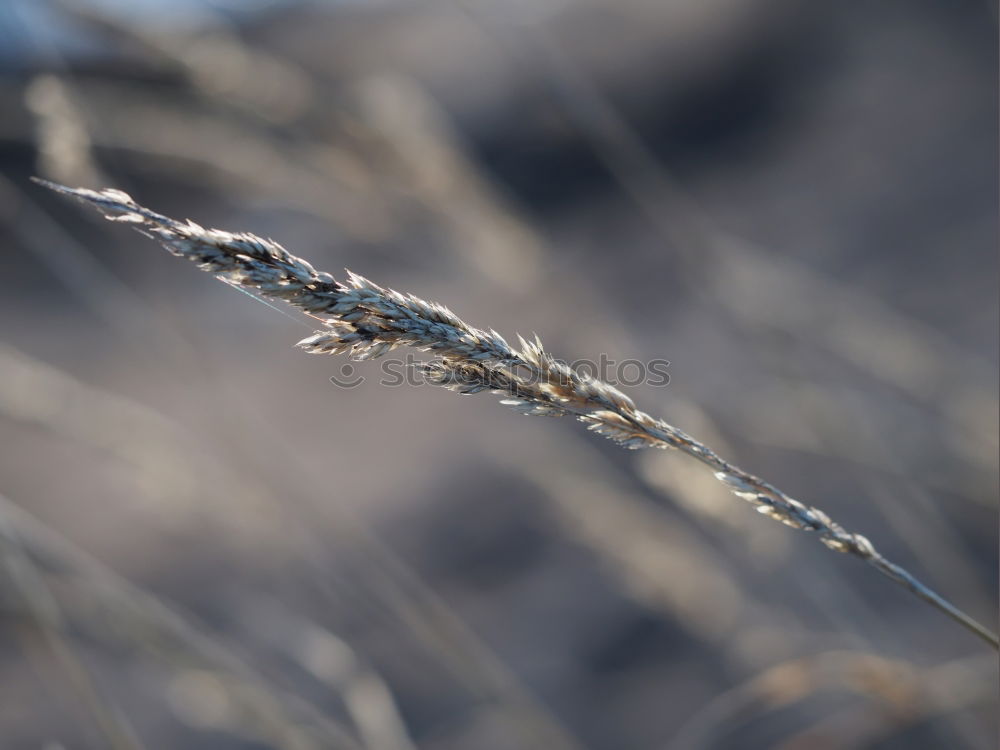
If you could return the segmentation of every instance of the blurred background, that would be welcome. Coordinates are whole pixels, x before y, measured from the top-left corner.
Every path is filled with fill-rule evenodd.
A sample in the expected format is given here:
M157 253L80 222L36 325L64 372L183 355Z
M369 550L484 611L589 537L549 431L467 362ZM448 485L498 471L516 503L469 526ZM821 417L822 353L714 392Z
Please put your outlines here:
M787 0L429 0L422 2L8 0L0 6L0 477L0 743L5 748L345 748L349 750L993 748L997 732L997 658L987 646L861 563L758 515L684 455L626 452L565 420L524 419L486 395L460 398L442 389L379 386L379 364L303 355L292 346L312 328L235 292L130 231L28 182L32 174L76 186L121 188L152 209L207 225L270 236L335 276L346 266L382 284L445 303L473 325L540 336L559 357L670 360L670 386L631 388L636 401L787 492L823 509L977 618L994 624L997 610L998 381L996 5L985 0L794 3ZM367 380L349 391L328 381L352 372Z

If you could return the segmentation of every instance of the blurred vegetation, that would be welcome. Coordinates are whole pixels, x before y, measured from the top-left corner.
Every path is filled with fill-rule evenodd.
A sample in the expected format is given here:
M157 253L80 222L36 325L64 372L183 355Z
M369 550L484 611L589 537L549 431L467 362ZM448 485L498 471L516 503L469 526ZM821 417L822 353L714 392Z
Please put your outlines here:
M118 186L154 208L208 225L272 236L325 270L350 269L450 305L471 323L541 335L564 358L670 359L671 385L632 389L637 402L879 542L880 548L982 621L997 621L997 51L994 7L981 1L792 4L779 0L355 3L12 0L0 6L0 220L3 329L0 362L0 743L6 748L595 748L992 748L996 735L997 657L951 623L857 565L765 520L677 455L629 455L557 420L521 420L485 399L456 399L434 389L380 388L378 362L348 365L367 382L348 391L329 383L346 361L301 356L290 346L306 329L29 184L30 174L85 187Z

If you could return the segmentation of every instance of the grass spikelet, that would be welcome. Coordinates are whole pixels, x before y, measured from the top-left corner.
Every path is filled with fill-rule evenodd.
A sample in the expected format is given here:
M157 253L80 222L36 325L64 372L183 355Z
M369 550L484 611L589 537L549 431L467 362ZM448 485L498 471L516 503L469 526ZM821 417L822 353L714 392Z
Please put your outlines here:
M548 353L537 336L530 341L518 336L519 349L511 346L496 331L473 328L444 306L388 289L348 271L346 283L318 270L274 241L246 233L232 233L172 219L140 206L122 191L74 189L38 180L41 185L96 206L109 220L127 223L160 242L167 250L226 281L299 308L322 323L323 327L297 345L309 353L348 354L355 359L373 359L401 345L432 353L436 358L419 366L430 382L467 395L487 390L501 397L501 402L527 415L575 416L591 430L628 449L676 449L705 465L733 494L753 504L759 512L786 525L815 534L830 549L862 559L884 575L938 609L996 648L997 636L882 555L864 535L848 531L822 511L794 499L781 490L720 457L713 450L672 425L637 409L632 399L609 384L577 372Z

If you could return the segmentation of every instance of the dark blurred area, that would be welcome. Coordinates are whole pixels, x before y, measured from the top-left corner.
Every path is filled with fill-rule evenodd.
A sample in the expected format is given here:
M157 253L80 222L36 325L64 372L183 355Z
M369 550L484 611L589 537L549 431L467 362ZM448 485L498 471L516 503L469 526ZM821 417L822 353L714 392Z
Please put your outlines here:
M137 235L29 182L32 174L74 186L120 188L151 209L205 225L266 235L338 277L345 266L381 284L444 303L475 326L538 335L562 358L669 359L671 384L630 389L639 405L875 542L882 551L986 624L997 622L998 549L997 28L994 2L791 3L786 0L549 0L393 2L10 0L0 5L0 307L0 744L5 748L344 748L355 750L994 748L997 731L997 655L953 623L860 563L757 514L684 455L625 452L565 420L524 419L485 396L459 398L439 388L379 386L380 363L305 356L291 346L313 327L240 295ZM330 375L363 375L358 388L335 388Z

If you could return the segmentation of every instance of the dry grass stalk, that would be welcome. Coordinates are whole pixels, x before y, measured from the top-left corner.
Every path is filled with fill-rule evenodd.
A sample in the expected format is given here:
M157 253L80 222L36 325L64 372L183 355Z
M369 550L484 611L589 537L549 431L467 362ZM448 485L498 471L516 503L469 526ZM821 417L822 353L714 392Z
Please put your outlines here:
M312 704L270 682L231 649L144 590L135 586L67 541L0 494L0 563L9 568L12 560L20 567L21 582L18 588L30 613L44 630L57 628L62 640L60 662L77 684L85 676L66 659L70 633L80 632L96 640L119 648L130 643L178 672L195 671L213 675L234 708L233 726L243 735L268 745L293 750L366 750L338 721L320 713ZM84 699L105 727L116 707L83 683ZM59 590L75 594L71 603L56 600L56 584ZM107 743L115 750L137 747L122 740ZM120 734L125 728L118 726L113 729Z
M973 705L990 705L993 695L991 668L978 657L950 661L936 666L924 667L862 651L838 650L814 653L780 661L758 672L748 680L720 694L692 715L666 745L665 750L684 750L719 746L726 732L731 732L750 717L758 718L761 713L781 710L822 693L837 692L853 693L864 699L862 711L857 704L832 714L770 747L788 750L816 745L860 748L873 746L890 731L956 712ZM969 747L991 744L962 731L955 739L964 738ZM815 730L824 730L826 741L816 742Z
M512 347L495 331L472 328L444 306L381 287L349 271L346 284L288 252L276 242L247 233L232 233L175 220L142 207L122 191L74 189L39 180L40 184L94 205L110 220L128 223L161 243L171 253L190 260L222 280L294 306L324 323L325 327L298 344L309 353L347 353L356 360L373 359L404 345L433 353L438 358L419 365L428 381L465 394L487 390L503 396L502 402L525 414L576 417L592 430L629 449L675 448L707 466L735 495L752 503L759 512L794 528L815 532L828 548L860 558L999 649L997 636L878 552L865 536L847 531L819 509L807 505L720 457L710 448L666 422L638 410L630 398L610 385L574 370L545 351L537 335L532 342L519 337L519 348Z
M61 606L31 558L17 526L5 513L0 499L0 596L8 602L9 611L17 613L22 610L33 622L45 644L66 677L65 684L77 695L111 750L141 750L145 748L125 714L100 688L89 669L72 644L69 635L69 624Z

